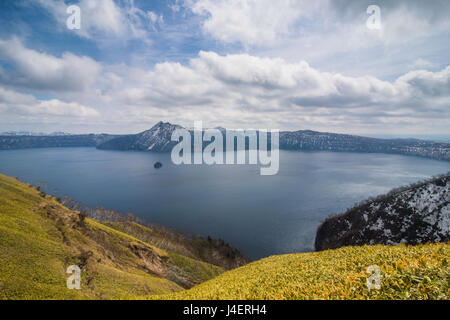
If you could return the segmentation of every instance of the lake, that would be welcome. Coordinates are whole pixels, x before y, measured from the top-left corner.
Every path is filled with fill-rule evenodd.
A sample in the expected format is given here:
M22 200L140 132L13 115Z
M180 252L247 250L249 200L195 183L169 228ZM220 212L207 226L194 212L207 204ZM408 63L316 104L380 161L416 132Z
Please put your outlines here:
M396 187L450 171L450 163L415 157L397 155L317 152L280 152L280 170L276 176L260 176L259 166L248 165L214 166L176 166L171 163L170 154L135 152L103 151L92 148L50 148L0 151L0 172L34 184L45 183L47 192L59 196L66 195L89 206L101 206L123 212L132 212L146 220L191 233L223 239L254 259L276 254L312 251L316 228L321 221L333 213L338 213L369 197L385 193ZM164 165L159 169L154 168L156 161Z

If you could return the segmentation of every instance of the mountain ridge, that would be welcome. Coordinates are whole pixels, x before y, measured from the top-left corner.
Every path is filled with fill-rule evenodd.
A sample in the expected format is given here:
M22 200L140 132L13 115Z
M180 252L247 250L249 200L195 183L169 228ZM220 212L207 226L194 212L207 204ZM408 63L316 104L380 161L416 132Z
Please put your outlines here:
M394 189L387 194L365 201L341 214L330 217L320 224L316 234L315 247L317 251L338 248L344 246L371 244L386 244L390 245L405 244L414 245L426 243L445 242L450 241L450 173L429 180L411 185Z
M309 130L299 130L295 131L281 131L279 145L280 150L303 151L357 152L362 153L380 153L416 156L439 160L450 161L450 143L413 139L384 139L367 137L355 135L320 132ZM160 121L150 129L137 134L123 135L96 134L80 135L42 136L0 136L0 150L28 148L61 147L95 147L102 150L126 150L156 152L170 152L177 142L171 141L171 136L174 130L182 128L178 125ZM217 126L224 136L227 129Z
M127 150L142 151L165 152L170 152L177 143L171 141L172 132L177 129L181 129L182 127L177 125L173 125L167 122L165 123L161 121L150 129L134 135L128 135L109 140L98 145L97 146L98 149L111 150Z

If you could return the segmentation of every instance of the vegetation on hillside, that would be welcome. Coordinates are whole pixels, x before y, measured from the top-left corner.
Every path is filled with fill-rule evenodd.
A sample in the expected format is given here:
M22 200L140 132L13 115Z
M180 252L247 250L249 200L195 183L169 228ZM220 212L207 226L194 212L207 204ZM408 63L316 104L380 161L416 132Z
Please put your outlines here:
M104 224L122 232L129 234L145 242L165 250L173 252L218 266L228 270L247 264L250 260L244 257L239 251L223 241L219 239L205 238L200 236L196 237L190 237L180 232L159 226L146 226L130 221L126 222L105 222Z
M60 202L65 206L72 210L79 211L85 216L102 223L112 228L131 235L143 241L165 250L170 251L198 260L215 265L228 270L247 264L250 260L244 256L241 252L221 239L215 239L186 233L182 231L169 228L153 223L147 221L130 212L124 214L118 211L101 207L90 207L80 202L65 196Z
M262 300L271 299L393 299L448 299L450 287L449 248L448 244L430 244L415 246L376 246L346 247L338 249L318 252L273 256L225 273L216 278L188 290L167 295L139 297L145 299L183 299L193 300L216 299ZM367 286L367 279L372 275L367 273L367 267L377 265L381 271L381 288L369 290Z

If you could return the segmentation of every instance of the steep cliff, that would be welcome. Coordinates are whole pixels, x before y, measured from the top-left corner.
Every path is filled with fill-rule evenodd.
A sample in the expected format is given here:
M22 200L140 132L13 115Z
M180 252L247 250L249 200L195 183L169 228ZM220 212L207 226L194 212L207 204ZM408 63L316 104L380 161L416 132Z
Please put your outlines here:
M316 250L323 250L337 248L344 246L370 244L397 244L401 243L414 245L422 243L445 242L450 239L450 174L424 182L402 188L396 189L387 194L365 202L353 208L342 214L327 219L319 226L316 237L315 246Z

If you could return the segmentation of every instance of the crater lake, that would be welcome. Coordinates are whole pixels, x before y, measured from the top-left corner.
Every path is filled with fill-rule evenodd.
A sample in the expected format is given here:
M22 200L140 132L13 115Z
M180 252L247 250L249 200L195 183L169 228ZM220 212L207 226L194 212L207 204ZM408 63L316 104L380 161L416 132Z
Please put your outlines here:
M44 191L59 197L68 196L91 207L101 207L117 210L123 213L132 212L148 221L194 234L223 239L252 259L278 254L312 251L316 229L320 222L332 214L343 212L358 202L387 192L391 189L450 171L450 163L411 156L380 154L318 152L298 152L280 151L280 172L273 176L261 176L258 165L188 165L177 166L171 163L170 153L160 153L104 151L93 148L47 148L0 151L0 173L18 178L22 181L44 186ZM163 165L156 170L154 165L159 162Z

